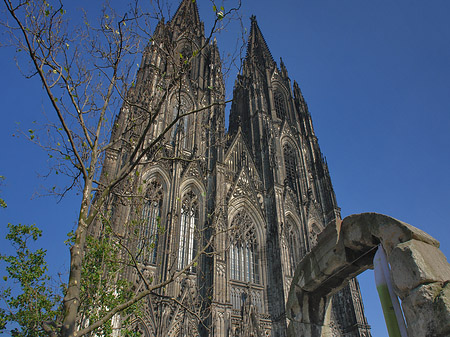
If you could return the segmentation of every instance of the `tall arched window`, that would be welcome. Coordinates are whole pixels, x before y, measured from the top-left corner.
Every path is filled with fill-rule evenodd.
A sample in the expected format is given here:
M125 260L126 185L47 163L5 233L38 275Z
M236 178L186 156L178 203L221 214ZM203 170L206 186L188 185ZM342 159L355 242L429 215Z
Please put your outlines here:
M176 136L179 132L181 135L181 142L184 149L189 149L192 142L193 134L193 123L191 122L192 116L185 116L176 122L172 128L171 133L171 139L174 144L176 141ZM192 110L192 106L189 101L185 96L181 95L176 97L174 106L173 111L172 121L177 118L177 117L187 113Z
M275 90L274 93L274 103L276 114L276 116L280 119L284 119L286 115L286 108L284 96L279 90Z
M142 263L156 264L157 254L157 250L159 235L163 197L163 190L161 184L155 180L150 185L147 191L142 213L142 225L140 229L139 238L137 249L137 260Z
M233 217L232 228L236 228L237 232L234 236L230 248L230 259L231 279L247 282L256 283L260 283L258 245L255 225L249 216L246 211L241 211Z
M183 199L180 217L181 218L180 223L179 248L178 257L178 269L182 269L191 263L196 254L198 241L199 206L197 196L190 190L184 197ZM189 271L195 272L195 266L191 266Z
M293 148L289 143L285 143L283 146L283 151L285 168L286 176L286 181L290 187L294 190L297 190L297 182L296 184L297 176L297 162L295 153Z

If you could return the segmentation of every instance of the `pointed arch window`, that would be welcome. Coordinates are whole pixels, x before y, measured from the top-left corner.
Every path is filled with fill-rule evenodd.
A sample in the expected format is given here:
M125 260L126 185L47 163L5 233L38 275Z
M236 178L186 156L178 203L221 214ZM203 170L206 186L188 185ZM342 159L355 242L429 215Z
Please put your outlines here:
M230 261L231 279L253 283L260 283L259 263L258 244L256 233L256 229L254 223L246 212L242 211L237 214L233 219L232 224L232 228L237 228L238 230L232 241L230 248Z
M287 143L283 145L284 164L285 164L286 181L287 183L294 191L297 190L297 186L296 182L297 178L297 160L296 155L292 146L288 143Z
M180 231L179 240L178 263L178 269L181 270L191 263L197 253L198 237L199 207L197 196L190 190L183 198L180 217ZM196 271L195 266L192 266L188 269L192 272Z
M282 119L284 119L286 115L286 105L284 96L279 90L275 90L274 93L274 104L277 118Z
M181 143L184 149L189 149L190 145L191 145L193 132L192 127L191 116L185 116L180 119L176 122L172 128L171 133L171 139L173 144L176 144L177 139L176 138L178 133L182 134L181 135ZM177 117L187 113L192 110L192 106L187 98L183 95L176 97L176 102L174 105L173 112L172 121L176 119Z
M149 264L156 264L157 258L157 250L159 237L161 218L163 198L163 189L160 183L155 180L150 185L147 191L144 205L142 211L142 225L140 229L137 250L137 260L142 263Z

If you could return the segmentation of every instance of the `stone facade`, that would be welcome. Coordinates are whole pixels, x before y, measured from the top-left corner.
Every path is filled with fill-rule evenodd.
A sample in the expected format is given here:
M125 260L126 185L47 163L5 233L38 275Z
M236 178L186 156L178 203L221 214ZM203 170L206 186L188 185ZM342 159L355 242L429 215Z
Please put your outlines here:
M177 271L185 269L184 273L142 304L142 311L136 329L147 336L287 336L286 301L297 264L316 244L319 233L330 223L334 223L340 216L326 162L320 150L308 108L297 83L292 84L283 61L278 65L273 59L255 18L251 17L251 27L245 60L235 85L228 133L225 133L224 86L219 53L216 43L207 38L194 0L184 0L171 21L159 24L144 54L134 87L129 93L129 98L152 106L161 101L164 113L156 116L151 128L146 131L129 123L153 117L141 113L130 104L124 106L117 119L112 137L113 141L126 135L128 141L116 141L105 159L103 176L118 169L123 159L133 151L133 138L145 136L148 142L157 141L156 151L147 154L132 178L121 184L130 195L143 194L141 199L112 198L111 210L114 229L128 241L144 276L151 283L167 279ZM347 287L333 297L331 323L334 336L370 336L356 279L352 279ZM130 271L127 276L138 288L143 286L136 271ZM174 116L198 110L171 125ZM176 76L179 86L170 88L169 79ZM175 69L170 58L178 59L179 67ZM168 131L163 137L157 138L166 127Z

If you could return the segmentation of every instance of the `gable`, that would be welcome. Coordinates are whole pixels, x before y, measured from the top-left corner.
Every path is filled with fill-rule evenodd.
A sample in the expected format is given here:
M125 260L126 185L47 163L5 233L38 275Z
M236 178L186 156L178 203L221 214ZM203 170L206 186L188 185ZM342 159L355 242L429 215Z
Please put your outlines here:
M260 188L262 186L262 182L251 153L248 148L243 138L240 129L236 135L226 153L225 156L224 162L228 171L233 172L237 174L243 166L247 168L249 177L251 178L254 183L256 187Z

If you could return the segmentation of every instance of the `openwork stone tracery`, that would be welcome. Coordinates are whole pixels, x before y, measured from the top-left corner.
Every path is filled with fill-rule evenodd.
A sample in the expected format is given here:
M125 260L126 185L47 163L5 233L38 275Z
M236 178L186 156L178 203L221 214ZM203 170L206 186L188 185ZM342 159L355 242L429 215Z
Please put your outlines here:
M240 281L254 283L259 283L260 279L259 274L259 268L258 245L255 226L250 216L244 210L239 212L234 216L231 227L236 232L233 236L230 248L231 278Z
M153 180L149 185L145 196L141 219L139 221L141 224L139 232L137 250L137 260L142 263L149 264L156 264L157 258L157 251L160 229L163 200L163 191L161 183L157 180Z
M198 226L199 224L199 205L196 194L190 190L183 198L183 200L180 215L180 226L178 254L178 269L182 269L191 264L195 257L198 244L199 230ZM195 272L196 268L194 264L189 267L190 272Z

